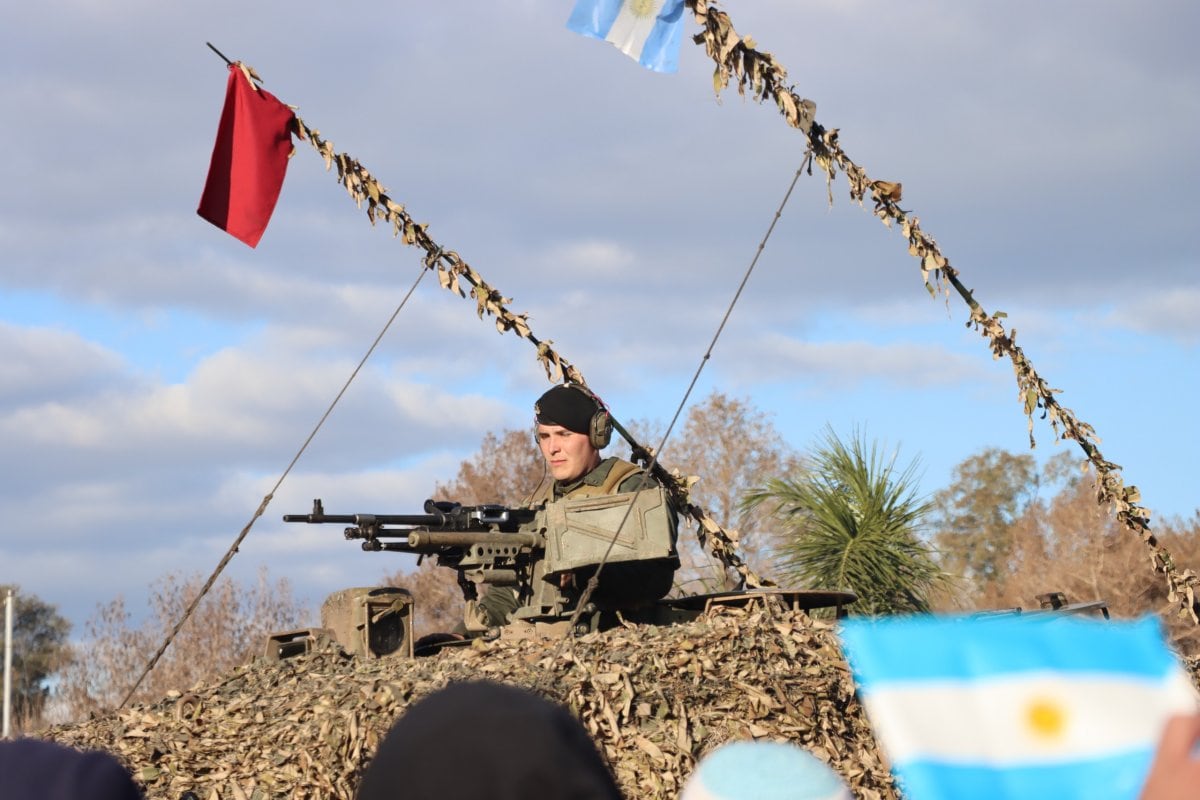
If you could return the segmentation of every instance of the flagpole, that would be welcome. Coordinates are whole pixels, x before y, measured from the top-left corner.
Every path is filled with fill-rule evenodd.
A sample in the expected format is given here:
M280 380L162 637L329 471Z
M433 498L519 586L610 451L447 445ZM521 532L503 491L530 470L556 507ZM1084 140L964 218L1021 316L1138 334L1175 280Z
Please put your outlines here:
M8 588L6 596L5 607L5 638L3 684L3 713L1 739L9 739L11 730L12 657L13 615L14 594L12 588Z
M232 66L233 62L216 48L212 43L206 42L206 45L215 53L227 63L225 64Z

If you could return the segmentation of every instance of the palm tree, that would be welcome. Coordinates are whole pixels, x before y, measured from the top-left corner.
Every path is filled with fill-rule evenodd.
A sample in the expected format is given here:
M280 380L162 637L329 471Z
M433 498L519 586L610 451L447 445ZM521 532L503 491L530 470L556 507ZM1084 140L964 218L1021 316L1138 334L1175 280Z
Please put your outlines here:
M931 510L932 502L917 496L914 476L918 464L915 460L901 471L895 467L895 455L887 461L874 442L869 447L857 430L848 446L828 427L823 441L813 450L806 471L768 480L765 486L747 494L742 502L749 508L766 503L784 527L777 565L778 575L786 582L815 589L852 590L859 598L853 607L859 613L870 615L929 611L931 594L948 586L949 576L936 565L934 550L918 537L924 516Z

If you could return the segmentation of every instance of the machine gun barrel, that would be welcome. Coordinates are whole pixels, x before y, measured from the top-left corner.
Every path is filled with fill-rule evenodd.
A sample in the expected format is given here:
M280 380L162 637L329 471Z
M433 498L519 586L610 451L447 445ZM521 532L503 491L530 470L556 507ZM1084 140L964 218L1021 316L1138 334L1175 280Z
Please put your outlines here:
M466 532L485 533L491 531L516 531L521 523L532 519L534 512L530 509L512 509L497 505L462 506L456 503L428 500L424 505L424 514L326 514L321 498L313 500L313 510L307 514L283 514L283 522L318 524L336 523L353 526L346 531L347 538L407 537L413 529L428 529L440 532Z
M476 545L526 547L532 548L541 546L543 542L542 537L534 533L470 532L444 531L412 530L407 533L407 545L413 552L426 548L437 549L450 547L461 548L468 548Z
M382 525L417 526L439 526L445 523L445 518L439 515L427 514L398 515L390 514L351 514L347 515L337 514L322 515L312 514L288 514L283 516L283 521L291 523L300 522L315 524L333 523L367 527ZM400 531L396 535L402 535Z
M313 510L307 514L283 514L283 521L291 523L300 522L315 524L325 524L330 523L363 526L390 525L425 526L439 526L447 524L448 515L436 509L428 509L433 513L402 515L404 514L325 514L321 498L314 499Z

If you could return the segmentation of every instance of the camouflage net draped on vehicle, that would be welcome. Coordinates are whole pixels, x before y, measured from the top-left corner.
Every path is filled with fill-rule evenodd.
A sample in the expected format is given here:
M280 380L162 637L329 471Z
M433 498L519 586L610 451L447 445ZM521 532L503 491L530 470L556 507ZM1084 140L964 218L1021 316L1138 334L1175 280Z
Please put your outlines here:
M581 637L570 652L557 653L539 640L483 642L423 659L354 659L333 649L281 662L257 660L216 681L156 703L49 730L45 737L76 747L111 751L130 769L150 800L177 800L189 790L200 800L266 800L270 798L353 798L360 775L389 727L413 702L452 681L486 679L529 688L567 706L580 719L608 760L627 798L675 798L700 757L723 742L746 738L788 740L809 749L843 776L861 800L890 800L898 796L879 754L830 622L812 620L802 612L772 612L762 608L723 608L689 623L662 627L629 626Z

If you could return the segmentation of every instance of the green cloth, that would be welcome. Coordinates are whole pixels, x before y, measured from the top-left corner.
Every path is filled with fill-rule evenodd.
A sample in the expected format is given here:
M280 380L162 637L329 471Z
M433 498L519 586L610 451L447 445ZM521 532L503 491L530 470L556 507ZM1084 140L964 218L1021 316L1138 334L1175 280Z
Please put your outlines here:
M566 498L584 486L599 486L603 485L612 469L623 460L616 457L609 457L601 461L599 465L582 477L573 482L565 484L559 481L554 481L552 488L552 498L557 500ZM615 493L621 493L637 491L643 484L644 471L640 469L636 472L632 473L619 484ZM645 486L655 486L658 484L651 478L645 477Z

